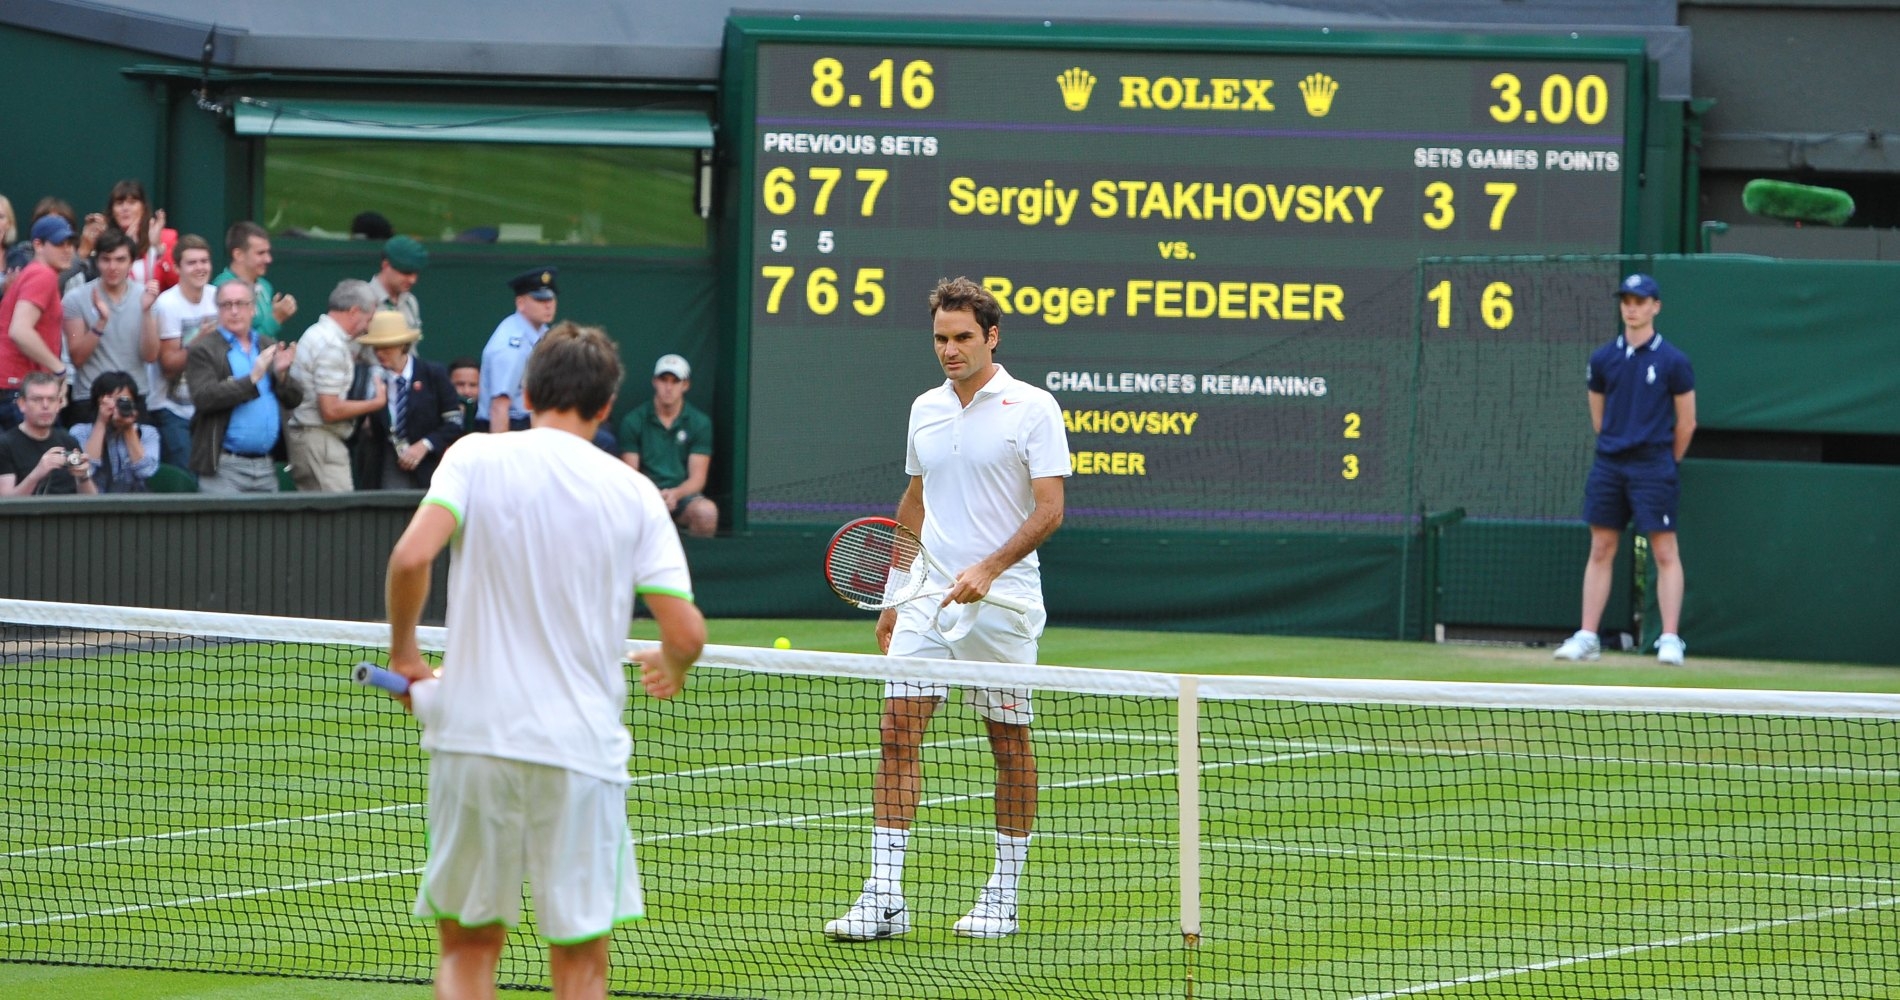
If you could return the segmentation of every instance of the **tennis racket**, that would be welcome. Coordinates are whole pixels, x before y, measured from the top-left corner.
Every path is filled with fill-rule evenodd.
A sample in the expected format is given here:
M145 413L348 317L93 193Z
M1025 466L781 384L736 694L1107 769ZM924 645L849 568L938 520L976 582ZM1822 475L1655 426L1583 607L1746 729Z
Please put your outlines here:
M851 521L838 530L828 546L823 569L828 583L844 601L865 610L884 610L912 601L935 597L940 603L949 591L949 581L955 581L956 573L929 554L916 534L899 522L889 517L867 517ZM977 616L974 609L965 610L947 630L942 616L948 608L940 604L932 618L932 627L948 641L960 639L974 628ZM1024 617L1030 609L1019 602L991 593L979 600ZM944 583L932 588L933 576Z

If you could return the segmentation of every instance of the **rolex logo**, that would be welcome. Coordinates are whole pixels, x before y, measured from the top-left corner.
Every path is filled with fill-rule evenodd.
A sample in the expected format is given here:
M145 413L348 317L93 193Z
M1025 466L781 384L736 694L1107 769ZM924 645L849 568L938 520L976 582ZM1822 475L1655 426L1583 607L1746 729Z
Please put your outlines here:
M1069 111L1078 112L1086 109L1097 78L1091 73L1080 67L1075 67L1060 73L1057 79L1064 105Z
M1338 82L1324 73L1315 73L1308 76L1301 81L1298 88L1303 96L1306 109L1310 117L1323 118L1330 112L1333 100L1338 91Z

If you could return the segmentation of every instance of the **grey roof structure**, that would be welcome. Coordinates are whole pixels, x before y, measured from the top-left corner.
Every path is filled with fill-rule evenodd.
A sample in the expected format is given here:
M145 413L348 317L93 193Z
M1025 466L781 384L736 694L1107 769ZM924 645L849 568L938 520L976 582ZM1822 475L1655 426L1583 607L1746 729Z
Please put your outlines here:
M943 7L900 0L757 0L741 5L683 0L424 0L404 4L367 0L8 0L0 5L0 23L108 44L157 57L199 63L209 42L212 67L253 71L433 74L497 78L605 79L700 85L717 81L725 20L731 15L906 19L927 17L1069 24L1111 23L1397 31L1401 30L1642 36L1662 70L1662 97L1686 99L1689 89L1689 32L1678 26L1675 0L1330 0L965 0L949 13Z

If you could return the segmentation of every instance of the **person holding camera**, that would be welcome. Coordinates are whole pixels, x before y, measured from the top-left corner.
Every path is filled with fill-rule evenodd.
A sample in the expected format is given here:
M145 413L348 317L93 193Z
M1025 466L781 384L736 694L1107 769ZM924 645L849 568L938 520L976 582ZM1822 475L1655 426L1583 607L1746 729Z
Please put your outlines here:
M92 423L75 426L72 432L90 463L91 478L101 493L147 493L146 481L156 472L159 462L159 437L156 427L140 423L135 380L123 370L100 373L92 382L92 404L97 413Z
M57 417L65 398L64 376L44 371L32 371L23 376L18 404L24 418L18 426L0 436L0 496L95 494L98 490L91 477L91 461L72 434L57 425Z

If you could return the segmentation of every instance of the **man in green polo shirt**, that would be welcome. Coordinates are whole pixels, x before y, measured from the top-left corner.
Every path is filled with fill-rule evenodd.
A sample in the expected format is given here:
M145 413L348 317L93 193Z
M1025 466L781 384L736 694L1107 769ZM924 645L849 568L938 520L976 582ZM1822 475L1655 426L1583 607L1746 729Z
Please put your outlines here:
M652 379L654 398L625 415L619 428L623 462L648 476L658 487L676 525L695 537L711 537L715 534L719 509L703 495L712 453L713 427L710 418L683 399L690 386L690 364L678 354L667 354L657 361Z

